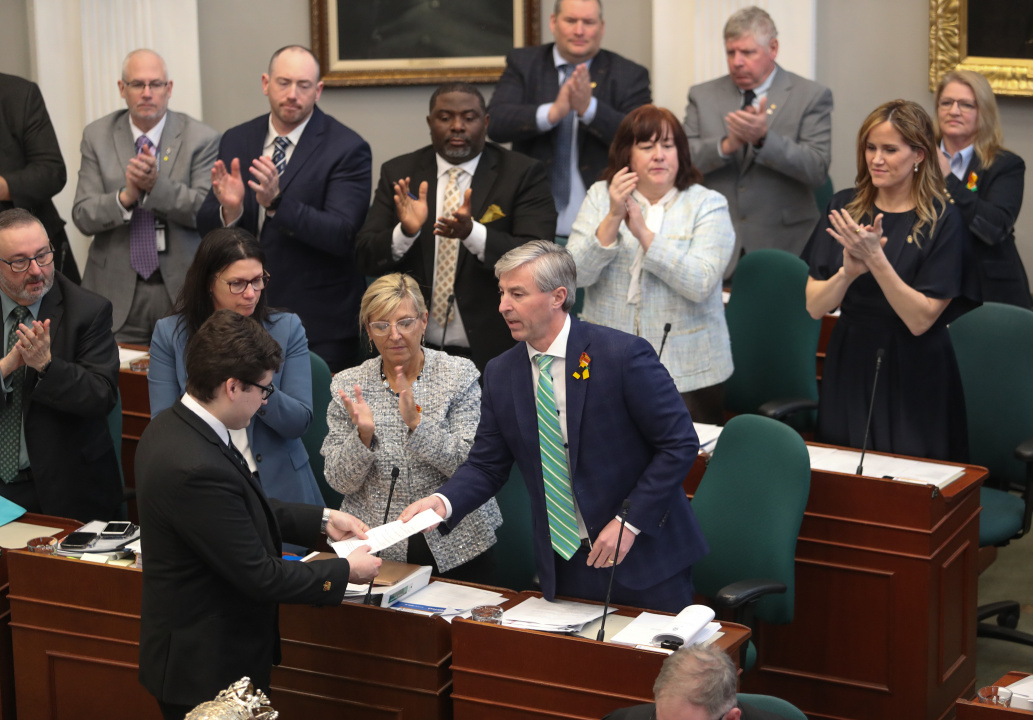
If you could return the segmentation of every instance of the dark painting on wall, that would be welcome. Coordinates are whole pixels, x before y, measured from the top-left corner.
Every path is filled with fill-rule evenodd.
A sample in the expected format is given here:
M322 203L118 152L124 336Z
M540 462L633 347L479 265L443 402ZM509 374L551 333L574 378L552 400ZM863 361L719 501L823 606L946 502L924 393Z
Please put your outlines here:
M967 10L967 55L971 56L1033 60L1033 3L1029 0L978 0L978 2L969 2Z

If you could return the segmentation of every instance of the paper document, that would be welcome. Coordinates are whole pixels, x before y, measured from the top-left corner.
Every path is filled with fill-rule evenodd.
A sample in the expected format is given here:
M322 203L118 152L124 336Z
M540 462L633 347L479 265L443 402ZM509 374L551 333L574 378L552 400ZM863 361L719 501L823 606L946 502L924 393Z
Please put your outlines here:
M61 528L18 522L10 522L0 528L0 547L4 548L19 549L25 548L28 541L37 537L55 536L62 532Z
M713 622L714 612L711 608L700 605L693 605L686 608L676 616L661 615L644 611L621 631L612 638L613 643L634 646L658 646L663 642L681 642L684 646L705 642L720 631L720 623Z
M434 510L428 509L418 514L405 523L394 521L367 531L368 540L353 538L336 542L330 544L339 557L345 558L356 549L364 545L370 545L370 553L375 553L391 546L398 542L441 522L442 518Z
M455 616L466 614L476 606L500 604L506 600L502 593L473 587L437 581L390 606L400 610L444 617L448 620Z
M1012 703L1011 707L1026 710L1033 710L1033 676L1029 676L1015 682L1008 686L1013 693Z
M700 452L711 452L716 444L719 436L723 428L719 426L702 423L693 423L699 440Z
M562 600L548 601L543 598L529 598L510 610L505 611L502 625L551 632L562 632L567 633L580 631L585 624L603 615L603 606L601 605ZM614 613L617 609L610 607L609 612Z
M145 350L141 351L120 347L118 349L120 366L128 368L129 364L133 361L148 356L149 352Z
M964 468L959 466L914 459L896 457L868 452L865 456L862 470L865 477L890 478L895 480L943 488L964 475ZM812 470L836 472L855 475L861 452L840 448L830 448L807 445Z

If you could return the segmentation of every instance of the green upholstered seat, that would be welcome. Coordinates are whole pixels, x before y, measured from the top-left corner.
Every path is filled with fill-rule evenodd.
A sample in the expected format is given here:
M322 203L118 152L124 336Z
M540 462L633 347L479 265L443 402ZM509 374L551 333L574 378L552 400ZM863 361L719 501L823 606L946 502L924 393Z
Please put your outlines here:
M810 317L806 310L805 291L809 266L796 256L781 250L765 249L748 253L738 264L726 312L734 366L733 375L725 382L725 409L732 414L759 413L789 421L797 429L810 429L815 425L818 394L816 375L816 356L821 322Z
M763 710L778 715L786 720L808 720L806 715L794 705L780 698L767 695L761 695L742 693L738 693L737 696L740 702L745 703L759 710Z
M980 547L1001 546L1029 532L1031 519L1030 485L1033 474L1033 371L1033 312L1010 305L986 303L951 323L949 328L962 379L966 407L971 463L987 467L990 475L980 493L981 506L979 536ZM1033 636L1015 630L1019 613L1018 602L998 602L978 608L978 620L997 617L997 624L980 622L977 627L978 636L1009 640L1033 646ZM1013 491L1015 487L1021 488L1021 496Z
M794 612L796 543L810 489L810 461L804 441L792 428L775 420L756 415L740 415L730 420L721 434L692 504L710 548L710 554L694 566L694 582L697 591L725 607L736 607L737 599L751 594L741 586L728 586L748 580L757 580L756 586L783 584L785 591L772 590L757 599L752 614L766 623L781 624L792 622ZM749 625L751 613L737 612L736 619ZM748 668L745 655L741 666Z
M496 497L503 519L503 525L496 530L497 542L494 546L494 569L490 578L484 581L488 584L516 591L530 590L535 586L535 565L533 541L533 523L531 515L530 502L525 484L518 467L514 464L508 480Z
M327 410L331 398L330 391L332 376L326 361L310 350L313 411L312 421L302 440L308 454L310 464L326 507L334 509L340 508L344 496L335 490L326 481L324 471L325 461L321 453L322 444L328 433L328 426L326 418Z

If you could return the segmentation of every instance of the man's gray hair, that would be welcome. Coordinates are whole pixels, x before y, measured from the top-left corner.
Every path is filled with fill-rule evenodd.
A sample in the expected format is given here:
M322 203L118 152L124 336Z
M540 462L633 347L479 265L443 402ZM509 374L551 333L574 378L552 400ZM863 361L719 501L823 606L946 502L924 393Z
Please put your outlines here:
M563 0L555 0L553 14L555 16L559 16ZM595 0L598 6L599 10L599 15L600 21L603 17L603 11L602 0Z
M698 644L679 649L665 660L653 688L654 698L657 702L663 697L677 699L703 708L708 717L718 718L723 716L736 705L736 694L737 674L733 663L726 653L717 648Z
M741 9L731 15L724 28L724 37L725 41L737 39L745 35L752 35L755 41L760 45L768 45L772 39L777 38L777 29L771 16L764 10L755 6L750 6Z
M154 51L146 48L142 48L131 51L124 59L122 66L122 78L123 82L128 82L131 80L128 76L127 71L130 60L138 55L147 54L154 56L160 61L165 81L168 81L168 72L166 63L163 57Z
M495 264L495 277L500 278L502 274L510 272L528 263L533 263L531 270L534 283L540 292L551 292L561 287L567 288L567 296L561 308L566 312L575 304L576 280L576 265L573 258L565 248L549 240L533 240L507 252Z

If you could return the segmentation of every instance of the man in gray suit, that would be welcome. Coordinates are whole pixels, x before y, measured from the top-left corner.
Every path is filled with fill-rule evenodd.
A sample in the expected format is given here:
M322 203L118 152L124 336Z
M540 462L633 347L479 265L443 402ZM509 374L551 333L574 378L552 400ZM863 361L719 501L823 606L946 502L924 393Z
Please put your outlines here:
M113 304L113 331L118 342L149 344L155 321L167 314L183 282L200 240L194 219L211 185L211 168L217 156L219 133L186 115L166 110L173 88L163 59L151 50L137 50L126 56L118 85L128 109L117 111L86 126L81 145L82 160L72 214L73 221L82 233L93 236L82 285L108 298Z
M775 62L778 50L777 31L771 16L757 7L748 7L735 12L726 23L724 34L729 75L690 88L685 123L693 162L704 174L704 184L726 196L736 234L736 249L725 275L730 278L740 255L761 248L779 248L798 255L802 251L819 216L813 192L825 182L830 162L832 95L830 89L780 68Z

